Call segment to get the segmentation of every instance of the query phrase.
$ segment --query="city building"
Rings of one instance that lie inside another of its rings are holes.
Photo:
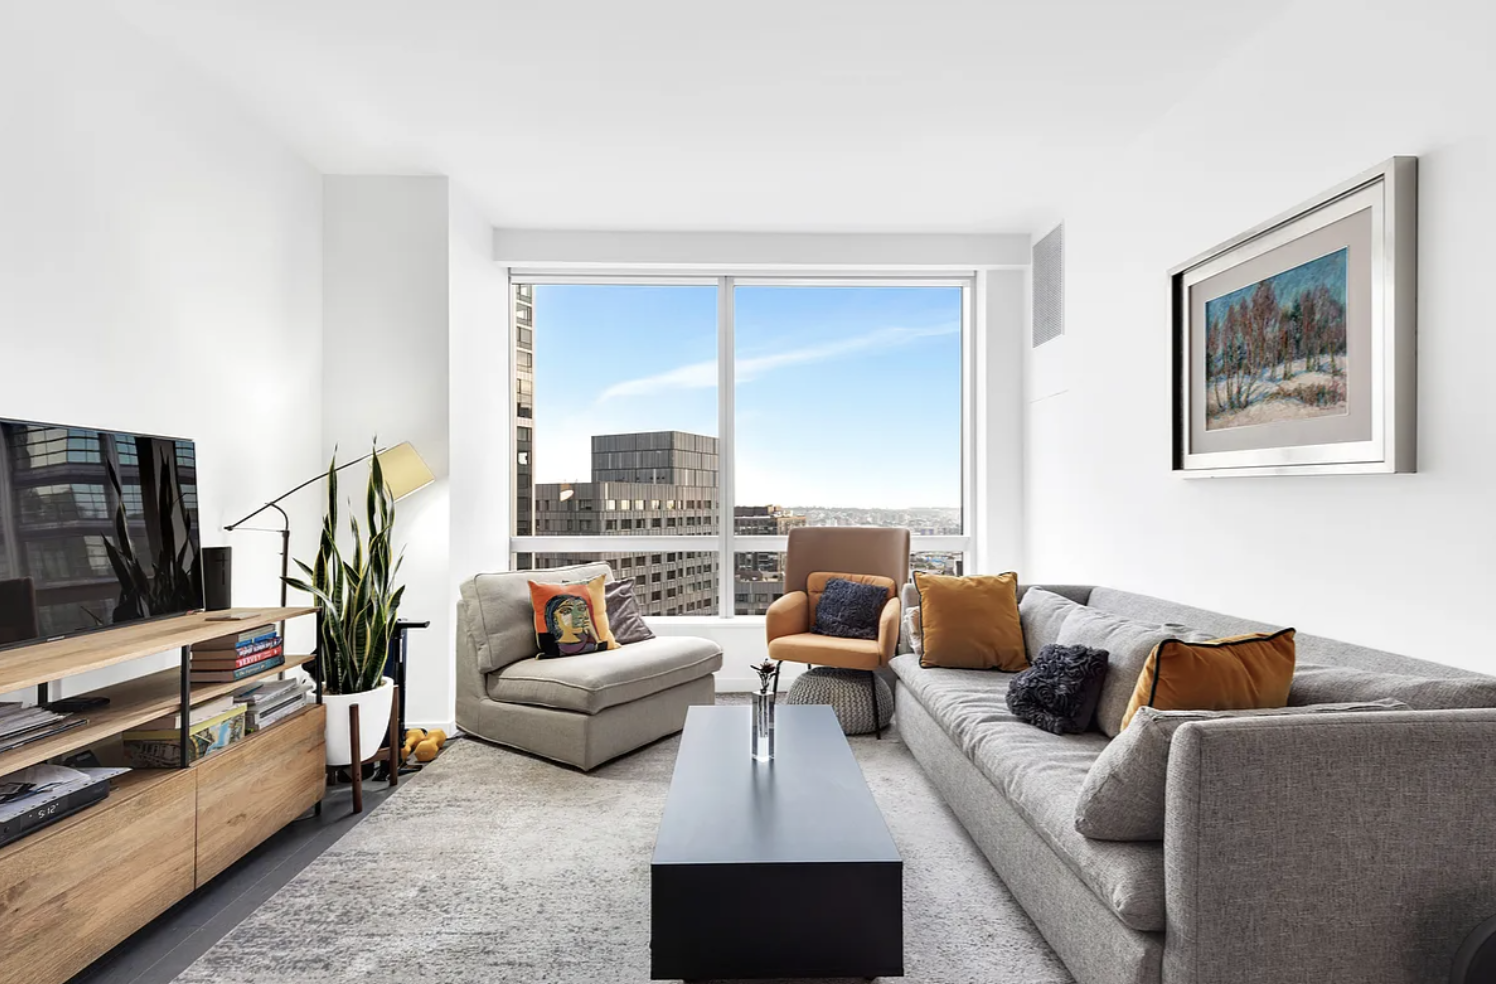
[[[766,613],[770,604],[784,593],[784,553],[780,551],[739,551],[734,554],[734,612],[740,615],[758,615]],[[807,518],[778,505],[740,506],[734,508],[734,527],[737,534],[745,536],[784,536],[793,528],[807,526]]]
[[[515,331],[514,350],[515,393],[516,407],[513,425],[514,431],[515,467],[513,471],[515,514],[515,536],[534,535],[534,440],[534,297],[532,284],[515,285],[513,293]]]
[[[534,486],[534,522],[536,535],[666,536],[715,534],[719,518],[717,438],[675,431],[592,436],[591,482],[545,483]],[[668,551],[600,553],[551,553],[534,555],[530,567],[542,569],[603,560],[612,566],[616,577],[635,581],[635,595],[647,615],[712,614],[717,610],[718,564],[715,552]]]

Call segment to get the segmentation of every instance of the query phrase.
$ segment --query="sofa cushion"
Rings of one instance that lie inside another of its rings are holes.
[[[1007,690],[1006,703],[1012,713],[1027,724],[1058,734],[1080,733],[1090,729],[1107,665],[1107,652],[1083,647],[1067,647],[1051,644],[1043,647],[1032,658],[1033,666],[1017,674]]]
[[[1294,629],[1290,628],[1270,634],[1256,634],[1196,643],[1169,638],[1154,648],[1138,678],[1121,726],[1126,729],[1136,710],[1145,706],[1161,710],[1223,710],[1279,708],[1286,705],[1295,665]]]
[[[1025,647],[1031,661],[1047,645],[1058,644],[1060,631],[1066,618],[1073,610],[1086,607],[1061,595],[1039,587],[1029,587],[1023,593],[1018,607],[1024,637]]]
[[[634,585],[632,579],[607,582],[605,589],[605,600],[609,623],[615,639],[621,645],[628,645],[652,639],[656,636],[644,620],[639,603],[634,593]]]
[[[1210,637],[1185,626],[1141,622],[1088,607],[1078,607],[1068,613],[1059,633],[1058,644],[1070,646],[1077,645],[1108,651],[1108,666],[1097,711],[1097,725],[1106,736],[1115,737],[1121,730],[1123,720],[1141,672],[1153,649],[1167,638],[1183,638],[1189,641],[1205,641]]]
[[[1342,667],[1300,663],[1296,670],[1288,698],[1290,707],[1341,701],[1359,701],[1391,698],[1402,701],[1415,710],[1437,710],[1496,707],[1496,678],[1484,676],[1433,678]]]
[[[1161,842],[1118,843],[1088,840],[1074,828],[1075,805],[1086,776],[1108,741],[1096,731],[1078,735],[1055,735],[1021,723],[1005,706],[1005,692],[1015,675],[992,671],[922,668],[914,655],[903,655],[891,662],[904,691],[898,699],[914,698],[1097,898],[1107,905],[1125,925],[1144,932],[1164,929],[1164,860]]]
[[[949,576],[915,572],[914,581],[919,591],[923,637],[922,664],[928,667],[1019,670],[1028,667],[1016,597],[1017,575],[1011,572],[999,575]]]
[[[534,628],[541,656],[549,658],[568,657],[619,648],[607,618],[605,594],[606,573],[587,580],[560,584],[530,581],[528,585],[531,595]]]
[[[823,573],[811,573],[807,581],[807,593],[810,599],[813,620],[812,631],[817,634],[853,639],[877,639],[882,610],[889,598],[896,596],[896,587],[890,579],[866,575]]]
[[[476,652],[478,669],[484,673],[491,673],[513,662],[534,657],[539,651],[534,625],[529,583],[562,583],[589,580],[599,575],[612,575],[606,562],[543,570],[478,574],[461,585],[460,613],[464,624],[458,630],[467,632]]]
[[[882,650],[877,640],[850,639],[807,632],[777,637],[767,645],[770,659],[791,661],[853,669],[875,669],[882,665]]]
[[[1394,699],[1373,702],[1328,704],[1305,707],[1244,710],[1183,710],[1163,711],[1148,707],[1140,708],[1130,725],[1102,752],[1089,771],[1076,804],[1075,829],[1088,838],[1112,841],[1161,841],[1164,836],[1168,756],[1175,731],[1185,723],[1229,717],[1397,710],[1407,710],[1409,706]]]
[[[487,694],[495,701],[548,707],[592,714],[609,707],[628,703],[714,673],[722,664],[722,651],[716,643],[696,637],[658,637],[616,649],[561,659],[530,658],[509,664],[487,678]]]

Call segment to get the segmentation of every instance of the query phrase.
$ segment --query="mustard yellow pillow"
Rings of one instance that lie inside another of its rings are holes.
[[[1018,671],[1028,667],[1016,596],[1017,575],[1011,572],[999,575],[956,577],[915,572],[915,582],[920,598],[923,650],[920,656],[920,666]]]
[[[1279,708],[1286,706],[1295,668],[1295,630],[1291,628],[1270,634],[1252,634],[1192,644],[1173,638],[1156,645],[1142,669],[1121,725],[1125,730],[1139,707],[1147,706],[1160,710],[1229,710]]]

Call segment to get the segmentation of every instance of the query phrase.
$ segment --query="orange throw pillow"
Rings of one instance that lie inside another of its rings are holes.
[[[558,584],[529,582],[534,616],[534,626],[542,658],[568,656],[618,648],[608,623],[604,590],[606,579],[605,573],[589,581]]]
[[[1193,644],[1170,638],[1154,648],[1140,674],[1121,726],[1125,729],[1139,707],[1148,706],[1160,710],[1227,710],[1280,708],[1286,706],[1295,668],[1295,630],[1291,628],[1270,634],[1253,634]]]
[[[956,577],[915,572],[915,584],[920,596],[923,649],[920,658],[920,666],[1018,671],[1028,667],[1016,596],[1017,575],[1011,572],[999,575]]]

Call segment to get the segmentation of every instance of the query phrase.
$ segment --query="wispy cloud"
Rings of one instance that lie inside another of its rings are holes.
[[[737,382],[751,381],[781,368],[844,358],[867,352],[883,352],[902,347],[924,338],[953,335],[960,331],[956,325],[930,328],[884,328],[862,335],[831,342],[738,359],[735,366]],[[714,360],[683,365],[658,374],[618,382],[605,389],[598,398],[598,402],[623,397],[659,395],[663,391],[712,388],[717,384],[717,364]]]

